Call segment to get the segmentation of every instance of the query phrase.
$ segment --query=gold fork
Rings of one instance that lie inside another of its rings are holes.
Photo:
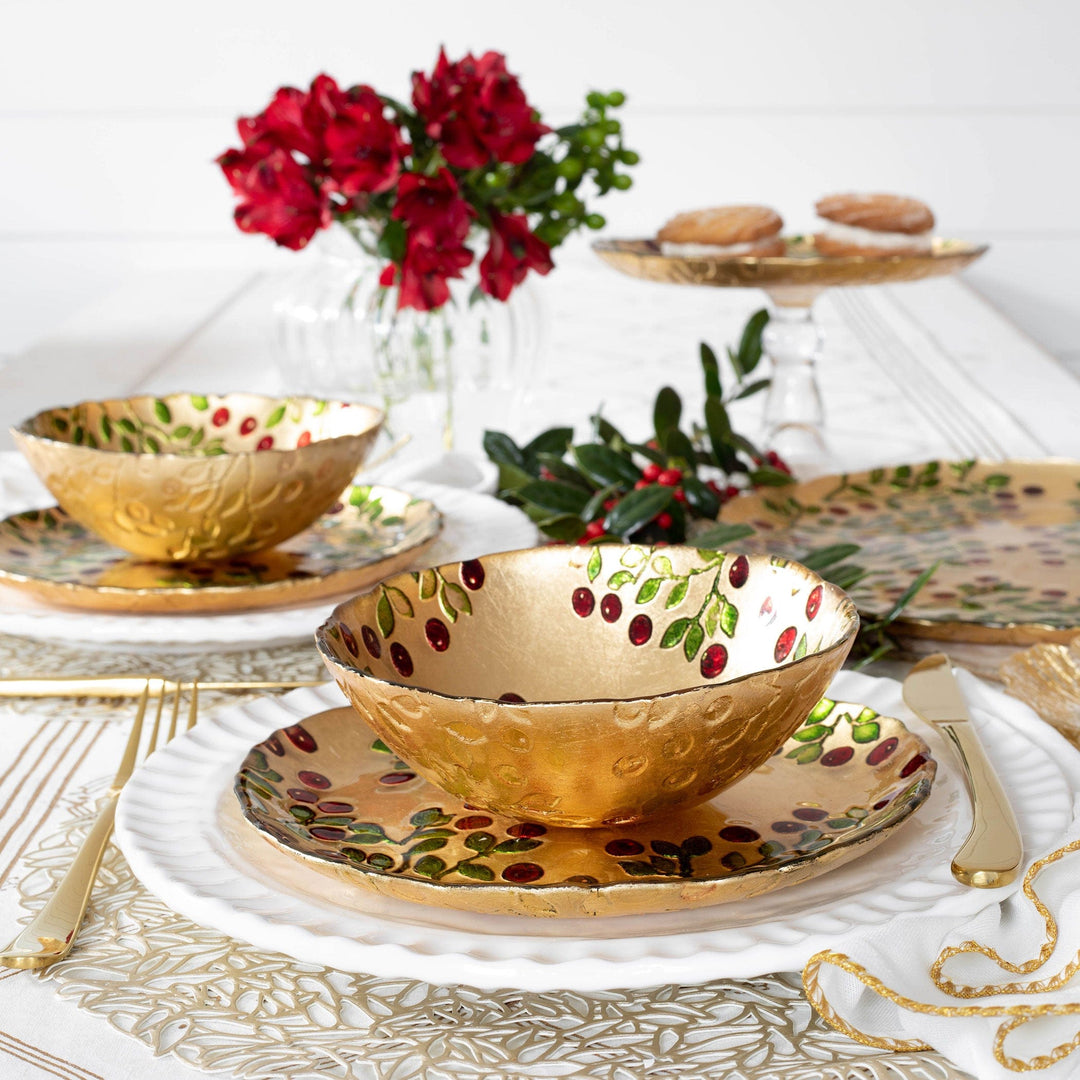
[[[44,907],[8,948],[0,952],[0,964],[14,968],[44,968],[64,958],[71,950],[82,923],[97,874],[112,831],[118,797],[139,759],[145,717],[151,700],[156,702],[152,729],[146,744],[145,757],[157,747],[162,726],[166,698],[171,692],[172,702],[167,731],[162,745],[176,736],[179,723],[183,683],[167,682],[159,677],[147,677],[140,693],[135,717],[119,768],[105,796],[105,802],[67,872]],[[190,698],[186,723],[187,730],[193,727],[197,719],[199,684],[193,681],[190,685]]]

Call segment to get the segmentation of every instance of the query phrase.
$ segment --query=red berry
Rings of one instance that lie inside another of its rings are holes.
[[[585,534],[586,538],[593,538],[601,536],[605,534],[605,528],[602,522],[598,521],[594,521],[587,524]]]
[[[703,677],[711,679],[721,674],[726,666],[728,658],[727,649],[721,644],[713,644],[706,649],[700,662],[700,670]]]
[[[660,466],[650,461],[642,470],[642,474],[645,479],[650,482],[656,481],[662,472]]]
[[[706,482],[706,486],[716,494],[721,496],[723,493],[723,489],[721,489],[715,480],[710,479]]]
[[[212,424],[216,427],[221,427],[228,423],[230,416],[229,409],[222,407],[215,411],[211,419]]]
[[[304,431],[299,435],[297,442],[297,447],[302,448],[310,444],[312,436],[310,431]]]
[[[740,494],[740,489],[734,485],[730,485],[725,489],[724,494],[727,499],[734,498]]]
[[[450,635],[446,626],[439,618],[428,618],[425,627],[425,636],[431,648],[437,652],[443,652],[447,650],[450,644]]]
[[[634,485],[635,490],[639,490],[650,486],[649,481],[642,479],[637,481]]]
[[[673,494],[674,500],[680,503],[686,503],[686,496],[684,490],[680,487],[676,487]]]
[[[787,658],[795,644],[797,636],[797,631],[794,626],[790,626],[783,631],[778,638],[774,650],[774,656],[775,662],[779,664]]]
[[[660,472],[657,478],[657,482],[663,486],[675,487],[679,484],[682,478],[682,474],[681,470],[670,468]]]
[[[809,620],[813,620],[820,609],[823,592],[822,586],[818,584],[811,592],[808,597],[806,605],[806,615]]]
[[[603,505],[604,509],[608,511],[612,510],[617,504],[617,499],[612,498],[605,501]]]
[[[242,422],[240,426],[240,435],[247,435],[254,431],[257,425],[257,422],[254,417],[247,417]]]
[[[658,449],[658,445],[656,439],[649,439],[645,445],[652,449]]]
[[[577,615],[583,618],[588,617],[593,612],[595,605],[595,598],[592,592],[587,588],[582,587],[574,590],[572,596],[572,608]]]
[[[672,526],[673,520],[672,515],[664,510],[655,520],[658,526],[663,529],[668,529]]]
[[[734,588],[740,588],[746,583],[749,573],[749,562],[746,556],[739,555],[729,569],[729,581]]]
[[[546,467],[541,467],[540,472],[540,479],[547,481],[551,481],[555,480],[553,473]]]
[[[463,561],[460,568],[461,582],[471,591],[477,591],[484,585],[485,573],[483,565],[478,559]]]
[[[636,646],[644,645],[651,637],[653,628],[651,620],[647,615],[639,614],[632,619],[629,625],[628,632],[629,641]]]
[[[406,648],[398,642],[391,643],[390,651],[391,659],[393,665],[400,675],[406,678],[410,677],[413,673],[414,668],[412,659]]]
[[[378,659],[381,655],[381,646],[373,628],[365,624],[361,629],[361,635],[365,646],[367,650],[374,658]],[[343,631],[345,626],[342,626]]]
[[[273,436],[267,435],[262,438],[257,445],[256,449],[259,451],[263,451],[270,450],[273,445]]]
[[[609,623],[617,622],[622,612],[622,605],[621,601],[617,595],[613,593],[608,593],[603,598],[601,602],[601,614],[604,620]]]

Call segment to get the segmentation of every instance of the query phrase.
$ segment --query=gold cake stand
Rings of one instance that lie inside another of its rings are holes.
[[[828,288],[907,282],[956,273],[983,255],[989,246],[935,237],[929,252],[908,254],[827,256],[816,252],[812,237],[787,238],[787,252],[781,256],[666,256],[654,240],[603,240],[593,243],[594,251],[607,263],[627,276],[670,284],[763,289],[770,300],[771,317],[763,336],[763,346],[774,367],[765,406],[765,441],[803,475],[828,468],[828,454],[823,433],[824,409],[814,367],[822,351],[823,336],[813,316],[813,302]]]

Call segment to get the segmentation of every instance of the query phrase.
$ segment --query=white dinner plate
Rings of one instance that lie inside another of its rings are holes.
[[[343,702],[334,685],[261,700],[219,713],[153,756],[129,782],[120,800],[116,834],[134,872],[150,890],[183,915],[263,948],[342,970],[493,988],[597,990],[748,977],[799,968],[819,949],[841,947],[846,934],[904,915],[973,914],[1011,891],[966,889],[951,878],[949,862],[969,826],[970,812],[952,759],[942,740],[904,707],[898,682],[843,672],[828,691],[831,697],[862,702],[901,719],[929,743],[940,765],[931,798],[896,834],[868,855],[813,880],[749,900],[684,911],[594,919],[550,919],[481,915],[379,897],[319,872],[275,849],[241,818],[232,788],[235,774],[250,747],[277,729]],[[1059,839],[1072,817],[1073,790],[1080,788],[1080,755],[1021,703],[967,676],[963,686],[993,762],[1012,798],[1029,851],[1044,850]]]

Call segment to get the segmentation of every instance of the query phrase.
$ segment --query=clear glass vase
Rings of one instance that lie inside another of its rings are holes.
[[[451,300],[440,309],[426,312],[397,308],[397,289],[381,287],[378,279],[385,262],[375,254],[377,235],[367,222],[334,225],[316,238],[302,268],[292,274],[275,306],[279,371],[284,391],[376,404],[388,411],[387,434],[392,442],[407,436],[411,442],[402,456],[415,459],[450,449],[479,454],[483,429],[494,424],[503,430],[515,430],[531,387],[541,343],[541,321],[538,300],[526,281],[505,304],[479,292],[476,264],[466,270],[464,279],[451,281]]]

